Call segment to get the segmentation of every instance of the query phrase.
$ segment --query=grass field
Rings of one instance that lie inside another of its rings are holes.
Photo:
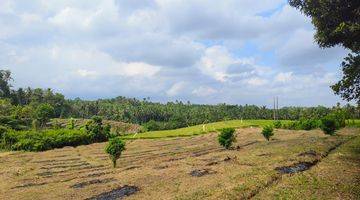
[[[152,138],[176,137],[198,135],[206,133],[211,132],[224,128],[230,127],[234,128],[247,127],[261,127],[265,125],[271,125],[273,124],[273,120],[232,120],[228,121],[225,121],[210,123],[203,125],[199,125],[188,127],[171,130],[157,131],[151,131],[143,133],[133,134],[129,134],[125,136],[122,137],[125,139],[136,139],[143,138],[141,139]],[[290,121],[284,120],[281,122],[285,123]]]
[[[275,135],[271,141],[266,141],[260,133],[262,128],[243,128],[237,130],[237,141],[233,150],[225,150],[219,146],[216,140],[218,134],[212,133],[189,137],[166,138],[159,140],[143,140],[127,141],[127,149],[118,161],[118,168],[112,169],[110,160],[104,152],[105,143],[99,143],[88,145],[58,149],[42,152],[0,152],[0,199],[18,200],[29,199],[105,199],[111,197],[124,197],[124,188],[128,189],[126,199],[270,199],[359,199],[360,161],[360,129],[354,128],[346,128],[338,131],[336,136],[326,136],[319,130],[305,131],[275,130]],[[283,174],[276,170],[280,167],[292,166],[299,163],[312,163],[312,167],[306,171],[293,174]]]

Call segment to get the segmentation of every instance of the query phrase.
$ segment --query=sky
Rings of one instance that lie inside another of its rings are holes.
[[[331,106],[342,100],[334,94],[329,86],[341,78],[340,62],[349,52],[341,47],[322,49],[314,42],[313,36],[315,31],[310,19],[291,7],[283,0],[224,0],[220,1],[204,0],[67,0],[58,1],[38,0],[27,1],[0,0],[0,69],[10,69],[14,80],[13,87],[32,87],[49,88],[62,93],[68,98],[94,99],[121,96],[141,98],[149,97],[153,101],[164,102],[178,100],[209,104],[225,103],[234,104],[250,104],[271,106],[273,97],[279,96],[279,106],[315,106],[320,105]]]

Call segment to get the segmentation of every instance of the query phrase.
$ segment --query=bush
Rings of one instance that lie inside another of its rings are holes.
[[[86,132],[91,136],[91,141],[98,142],[102,142],[107,140],[108,139],[108,135],[107,134],[105,129],[104,131],[104,127],[102,123],[102,118],[95,116],[91,120],[86,123],[85,128]]]
[[[332,135],[334,135],[337,128],[336,120],[331,116],[326,116],[321,119],[321,128],[325,134]]]
[[[43,151],[55,148],[60,148],[66,146],[75,146],[87,144],[93,142],[90,135],[83,131],[77,130],[59,129],[54,130],[49,130],[37,131],[33,130],[29,131],[19,131],[9,130],[3,134],[2,141],[2,147],[11,150],[39,151]]]
[[[110,139],[108,144],[105,149],[105,152],[108,153],[111,160],[115,169],[116,165],[117,158],[118,160],[121,155],[122,151],[125,150],[125,142],[123,142],[119,137],[115,137]]]
[[[282,125],[281,121],[274,121],[273,126],[274,124],[274,127],[278,129],[282,127]]]
[[[235,129],[233,128],[226,128],[222,129],[218,137],[218,140],[219,144],[227,149],[229,149],[231,147],[232,143],[236,141],[235,134],[234,136]]]
[[[271,126],[264,126],[263,131],[262,129],[262,134],[269,142],[270,138],[271,137],[274,135],[273,131],[273,127]]]

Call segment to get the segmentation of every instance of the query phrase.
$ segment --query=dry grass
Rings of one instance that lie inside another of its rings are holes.
[[[105,144],[101,143],[71,148],[63,148],[39,153],[27,152],[0,152],[0,199],[86,199],[114,189],[124,185],[133,185],[139,187],[139,191],[126,199],[234,199],[263,198],[303,199],[305,194],[310,194],[314,189],[302,185],[313,184],[312,180],[337,180],[335,185],[326,186],[320,181],[317,187],[321,190],[314,194],[319,199],[335,199],[339,196],[331,196],[330,188],[339,189],[338,195],[342,195],[349,199],[358,199],[360,195],[353,188],[354,181],[359,181],[359,160],[353,158],[354,153],[359,158],[359,150],[360,142],[354,144],[350,142],[345,143],[326,157],[322,158],[330,149],[340,143],[345,142],[356,135],[356,139],[350,141],[359,141],[359,129],[349,128],[341,130],[337,136],[330,137],[323,134],[320,130],[303,131],[276,130],[272,141],[268,142],[260,135],[261,129],[257,128],[238,129],[237,143],[233,146],[240,146],[232,150],[223,150],[217,143],[216,138],[217,134],[213,133],[192,137],[172,138],[152,140],[141,139],[133,141],[127,141],[127,149],[118,162],[118,168],[113,169],[109,160],[103,149]],[[302,161],[312,161],[316,159],[322,159],[319,163],[308,171],[293,175],[281,175],[273,169],[280,166],[286,166]],[[318,156],[299,156],[299,153],[311,150],[317,151]],[[195,169],[205,173],[200,177],[194,177],[189,174]],[[357,145],[357,149],[349,152],[352,147]],[[341,171],[346,168],[350,170]]]

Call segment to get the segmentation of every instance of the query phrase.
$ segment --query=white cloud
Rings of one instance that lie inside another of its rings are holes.
[[[184,82],[179,82],[174,84],[166,91],[166,94],[171,97],[174,96],[176,96],[180,94],[180,92],[182,92],[186,85],[186,83]]]
[[[218,91],[216,89],[206,86],[201,86],[197,88],[192,91],[192,95],[193,94],[200,97],[204,97],[212,95],[217,93]]]
[[[322,50],[313,41],[314,32],[309,18],[305,17],[297,10],[289,6],[282,0],[265,0],[260,3],[255,3],[251,0],[227,0],[221,1],[199,0],[190,1],[174,0],[96,0],[92,1],[82,0],[47,1],[41,0],[27,1],[3,0],[0,3],[0,66],[9,68],[13,72],[16,86],[51,87],[70,97],[97,98],[121,95],[141,97],[148,96],[161,101],[179,99],[211,103],[224,102],[266,104],[266,96],[286,94],[292,104],[311,103],[303,99],[312,99],[313,104],[320,104],[326,99],[327,104],[337,101],[328,86],[339,78],[338,64],[347,51],[338,48]],[[214,95],[223,93],[227,95]]]
[[[282,82],[284,83],[292,80],[293,78],[293,72],[282,72],[278,73],[275,77],[275,81],[278,82]]]

